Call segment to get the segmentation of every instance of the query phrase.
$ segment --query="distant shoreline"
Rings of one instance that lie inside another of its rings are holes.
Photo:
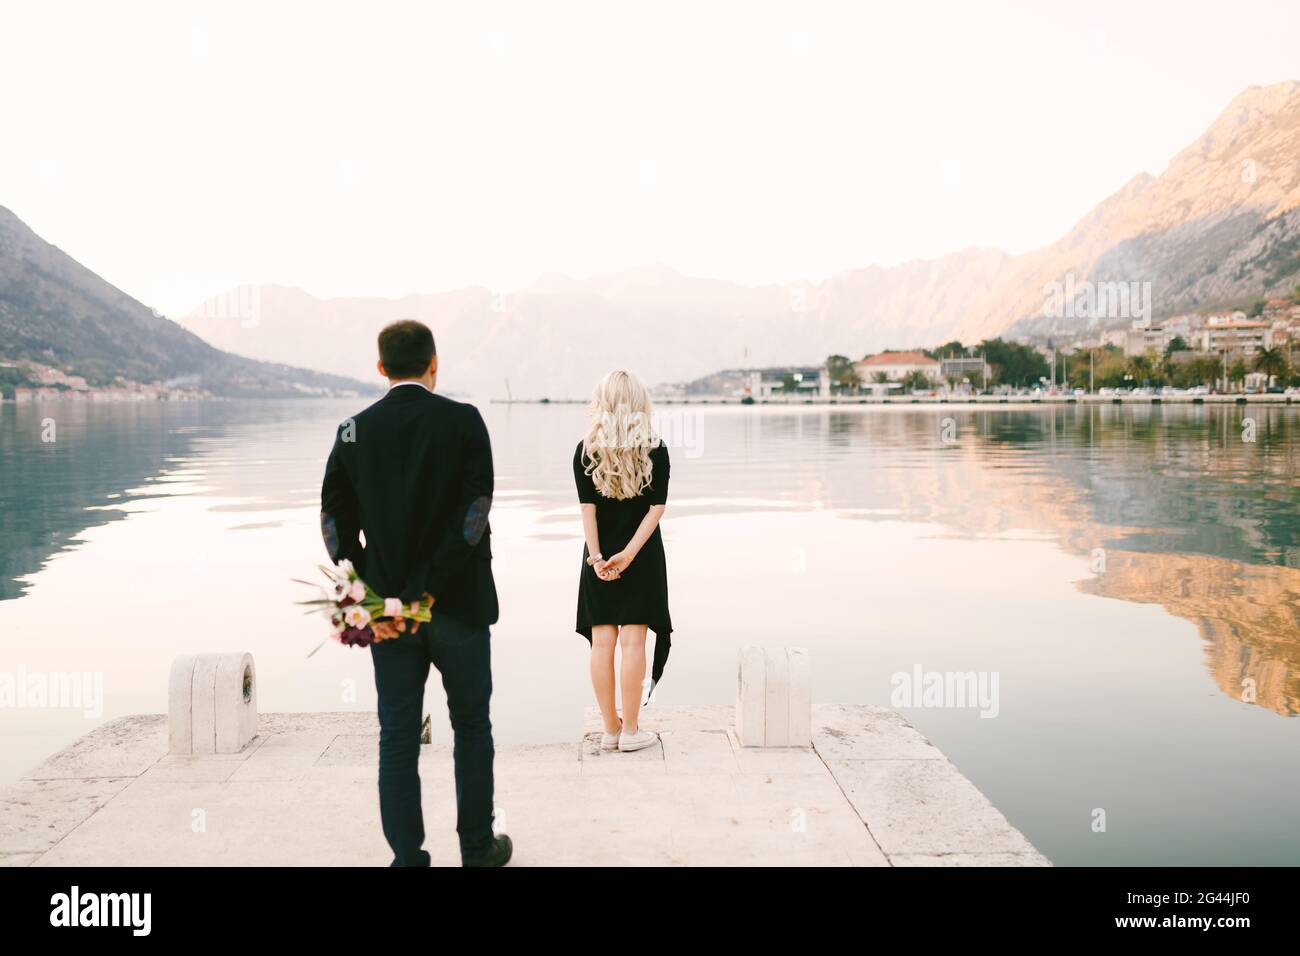
[[[747,402],[737,397],[714,396],[654,398],[655,403],[662,406],[751,406],[789,407],[810,406],[833,407],[893,405],[1128,405],[1300,405],[1300,395],[1255,394],[1251,395],[1157,396],[991,396],[950,397],[924,396],[885,398],[862,396],[826,398],[774,397]],[[0,397],[0,405],[30,406],[59,405],[104,406],[221,403],[248,401],[294,401],[364,399],[376,396],[341,396],[279,395],[275,396],[210,396],[181,399],[156,398],[144,399],[95,399],[64,397],[20,401]],[[456,400],[485,402],[494,405],[587,405],[590,399],[580,398],[552,399],[480,399],[462,396]]]
[[[157,405],[189,405],[209,402],[270,401],[353,400],[374,400],[382,396],[380,392],[370,395],[311,395],[297,394],[230,396],[222,395],[209,395],[179,398],[171,397],[144,397],[140,398],[126,397],[87,397],[88,392],[72,395],[22,399],[0,397],[0,405],[35,406],[49,405],[112,406]]]
[[[1010,396],[976,396],[960,397],[916,396],[887,398],[864,396],[834,397],[830,398],[776,397],[747,401],[736,397],[713,396],[654,398],[657,405],[806,406],[907,405],[1019,405],[1036,404],[1059,405],[1158,405],[1167,404],[1190,405],[1204,404],[1219,405],[1239,405],[1256,404],[1285,405],[1300,404],[1300,395],[1271,394],[1241,395],[1225,395],[1115,396],[1104,395]],[[587,404],[587,399],[489,399],[490,404],[548,405]]]

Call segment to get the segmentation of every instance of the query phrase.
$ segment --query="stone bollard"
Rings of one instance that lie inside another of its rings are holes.
[[[168,708],[169,752],[173,754],[233,754],[241,752],[257,733],[257,701],[254,663],[251,654],[237,652],[178,656],[173,662],[170,675]]]
[[[811,747],[811,682],[808,650],[804,648],[766,648],[750,646],[740,649],[736,717],[736,735],[742,747]]]

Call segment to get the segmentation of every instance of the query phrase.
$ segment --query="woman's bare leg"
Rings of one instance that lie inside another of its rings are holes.
[[[590,660],[590,672],[594,692],[602,717],[606,733],[613,734],[619,731],[619,719],[616,707],[614,662],[618,631],[615,625],[600,625],[592,628],[592,640]]]
[[[621,674],[624,732],[631,734],[639,729],[639,717],[640,701],[646,669],[645,644],[648,625],[623,625],[619,630],[618,636],[622,651]]]

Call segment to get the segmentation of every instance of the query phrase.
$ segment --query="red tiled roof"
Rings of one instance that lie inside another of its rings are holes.
[[[893,365],[940,365],[938,361],[922,353],[914,352],[884,352],[864,359],[856,364],[860,366]]]

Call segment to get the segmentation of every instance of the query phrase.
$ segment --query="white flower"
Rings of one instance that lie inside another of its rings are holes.
[[[352,605],[344,609],[344,621],[349,627],[356,628],[363,628],[370,624],[371,618],[370,613],[363,607],[359,605]]]
[[[354,568],[352,562],[347,559],[342,559],[336,565],[339,576],[349,580],[354,573]]]

